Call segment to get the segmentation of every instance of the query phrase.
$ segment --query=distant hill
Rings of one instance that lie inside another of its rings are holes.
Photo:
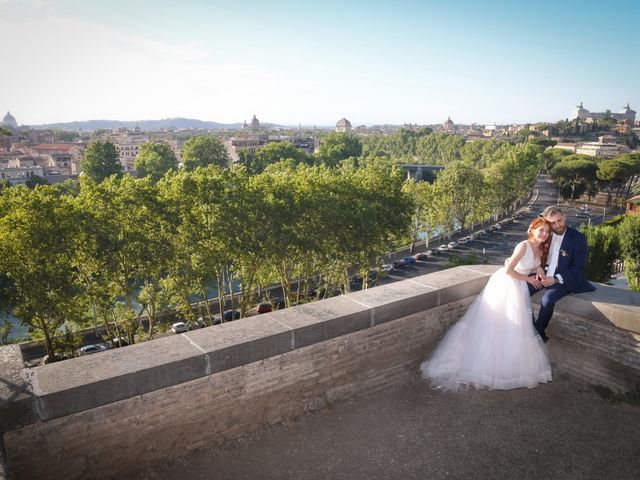
[[[70,131],[91,131],[101,129],[105,129],[126,128],[131,129],[138,127],[142,130],[177,129],[239,129],[243,127],[241,123],[226,124],[208,121],[202,121],[197,119],[177,118],[169,118],[171,119],[153,120],[127,121],[109,120],[99,120],[79,121],[38,125],[29,125],[30,128],[37,129],[48,129]]]

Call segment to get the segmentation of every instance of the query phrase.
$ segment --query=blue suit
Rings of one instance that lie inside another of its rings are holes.
[[[542,337],[546,338],[545,331],[551,319],[556,302],[570,293],[581,293],[595,290],[594,286],[587,281],[584,275],[586,267],[588,253],[586,237],[580,232],[567,226],[560,248],[555,275],[562,277],[563,283],[558,283],[546,288],[541,300],[541,307],[537,318],[534,322],[535,327]],[[528,284],[531,295],[538,290]]]

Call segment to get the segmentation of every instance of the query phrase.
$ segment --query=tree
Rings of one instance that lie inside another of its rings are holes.
[[[618,158],[602,160],[597,166],[596,176],[607,193],[607,205],[611,204],[613,195],[613,191],[617,189],[619,193],[631,176],[632,170],[630,164]]]
[[[89,181],[82,182],[80,193],[75,200],[81,213],[82,231],[76,255],[76,269],[91,302],[105,322],[125,320],[121,326],[118,322],[117,329],[123,328],[131,344],[135,340],[134,336],[141,324],[140,319],[142,312],[135,307],[140,290],[148,283],[161,281],[161,272],[166,271],[168,263],[172,256],[167,224],[170,217],[157,189],[150,178],[137,179],[128,175],[120,177],[111,177],[100,183]],[[119,316],[118,302],[125,302]]]
[[[256,151],[254,155],[245,157],[243,163],[251,173],[261,173],[268,165],[276,163],[282,160],[292,159],[296,164],[304,162],[307,158],[306,154],[289,142],[271,142]]]
[[[619,226],[620,244],[625,263],[625,274],[629,285],[632,291],[640,292],[640,216],[627,216]]]
[[[215,165],[222,168],[230,166],[230,159],[226,148],[218,138],[211,136],[195,136],[186,141],[182,150],[182,159],[185,170],[193,170],[199,166],[204,167],[211,165]]]
[[[0,135],[9,136],[11,136],[13,133],[8,129],[4,127],[0,126]]]
[[[57,141],[66,142],[71,142],[75,141],[78,137],[78,133],[73,131],[56,130],[52,132],[53,136]]]
[[[322,138],[318,147],[317,156],[320,162],[330,167],[334,167],[338,165],[340,161],[353,157],[360,157],[363,151],[362,142],[355,135],[343,132],[332,132]]]
[[[548,148],[542,153],[543,161],[543,171],[550,172],[553,167],[558,163],[562,161],[566,157],[572,155],[572,152],[568,150],[557,148]]]
[[[11,288],[7,290],[11,296],[9,301],[16,315],[24,325],[28,325],[34,335],[43,337],[47,354],[54,359],[58,351],[57,343],[61,333],[61,328],[65,322],[82,322],[85,311],[80,289],[75,281],[74,256],[79,222],[74,208],[69,198],[61,195],[54,187],[44,185],[32,190],[22,186],[4,190],[0,198],[0,269],[11,281]]]
[[[173,303],[181,315],[188,321],[196,321],[197,312],[192,308],[192,297],[195,293],[203,299],[209,323],[213,322],[212,313],[209,308],[207,291],[211,280],[216,279],[219,292],[220,312],[224,310],[223,294],[225,289],[223,271],[230,254],[226,236],[235,232],[241,236],[245,226],[232,221],[228,223],[222,220],[222,213],[225,208],[225,190],[233,184],[230,172],[214,165],[192,171],[182,170],[165,176],[158,185],[160,195],[168,209],[169,218],[172,219],[169,240],[175,255],[167,267],[168,276],[165,280],[165,285]]]
[[[174,152],[167,144],[144,143],[140,148],[134,165],[139,177],[150,177],[153,182],[156,182],[162,178],[166,172],[177,169],[177,161]]]
[[[433,195],[435,207],[442,225],[446,226],[449,231],[453,231],[456,221],[462,230],[472,221],[479,218],[484,211],[481,199],[483,195],[484,186],[482,173],[477,169],[460,161],[449,164],[439,175],[433,185],[434,191]]]
[[[95,181],[100,182],[112,175],[118,175],[122,173],[122,166],[120,162],[117,150],[114,144],[107,140],[103,142],[99,141],[95,141],[91,143],[85,152],[81,164],[82,173]]]
[[[578,155],[572,155],[567,157],[561,162],[555,165],[551,171],[551,175],[559,184],[564,189],[563,196],[569,193],[568,197],[573,200],[586,188],[587,184],[594,182],[596,179],[597,165],[591,158]]]
[[[28,188],[33,189],[37,186],[40,185],[48,185],[49,183],[47,179],[43,177],[35,175],[36,176],[29,177],[25,183],[25,184]]]

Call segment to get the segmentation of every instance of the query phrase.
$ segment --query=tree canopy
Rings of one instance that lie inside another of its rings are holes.
[[[198,167],[205,167],[209,165],[216,165],[223,168],[229,166],[230,160],[228,153],[224,145],[218,138],[211,136],[196,136],[187,140],[184,145],[182,151],[182,161],[185,169],[192,170]]]
[[[105,141],[95,141],[90,144],[85,152],[81,164],[82,173],[97,182],[102,181],[108,177],[115,174],[117,175],[122,173],[122,166],[120,162],[117,150],[114,144],[107,140]]]
[[[343,132],[332,132],[321,139],[318,147],[317,156],[320,162],[330,167],[335,167],[343,160],[354,157],[361,157],[363,150],[362,143],[358,137],[352,134]]]
[[[172,149],[166,144],[146,143],[140,146],[139,152],[135,160],[135,167],[139,177],[150,177],[152,181],[157,182],[166,172],[177,169],[177,162],[176,157]]]

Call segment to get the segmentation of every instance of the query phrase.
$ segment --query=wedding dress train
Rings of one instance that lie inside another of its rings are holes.
[[[509,276],[504,267],[492,275],[484,289],[472,303],[461,319],[452,326],[427,361],[420,366],[424,377],[430,379],[435,387],[451,390],[465,389],[470,387],[496,389],[534,388],[538,383],[544,383],[553,380],[545,345],[533,326],[530,296],[526,282]],[[526,274],[535,269],[534,252],[527,241],[527,251],[514,269],[520,273]]]

